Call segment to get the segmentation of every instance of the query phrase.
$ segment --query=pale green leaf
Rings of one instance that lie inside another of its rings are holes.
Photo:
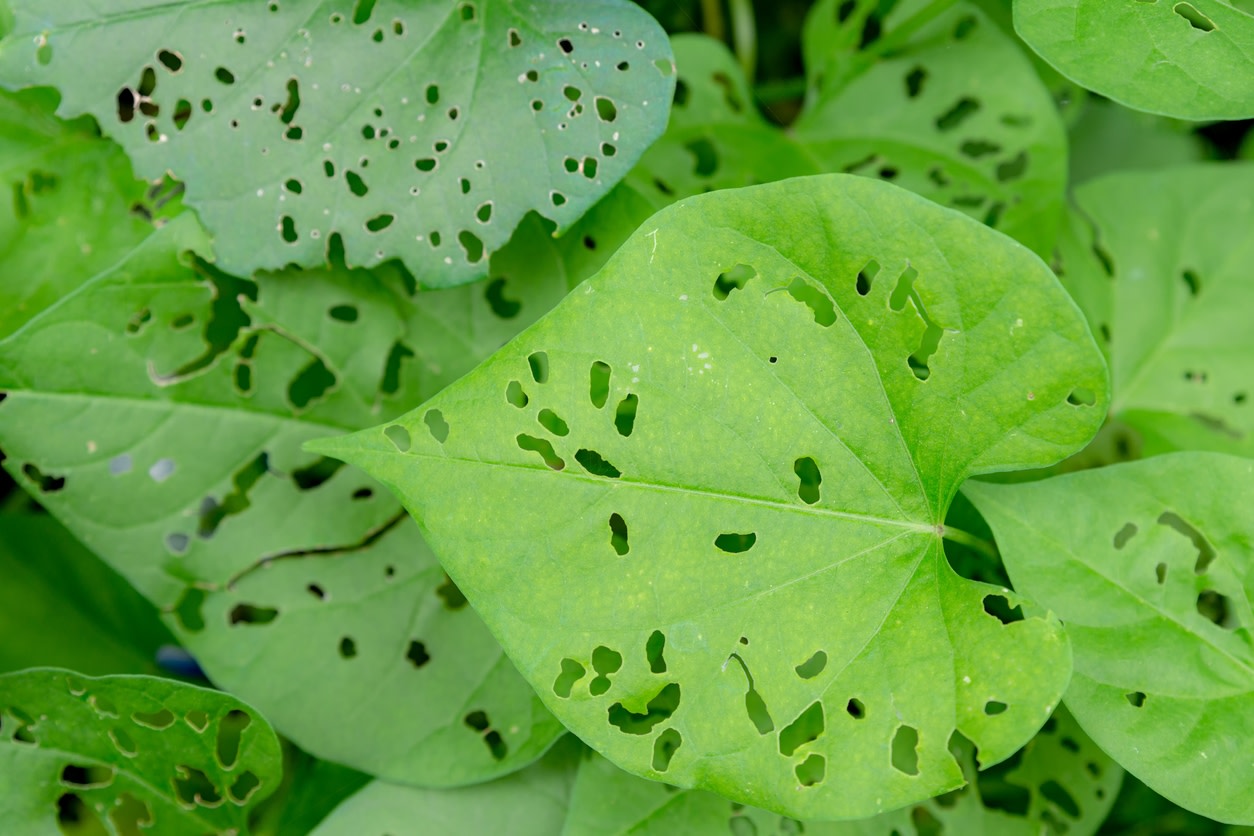
[[[910,803],[962,784],[962,772],[947,747],[956,731],[975,742],[985,766],[1008,757],[1046,720],[1069,676],[1068,648],[1056,621],[1008,616],[1016,595],[954,576],[940,553],[941,522],[958,485],[971,474],[1048,464],[1083,446],[1102,420],[1107,388],[1104,364],[1080,316],[1039,258],[1006,237],[902,190],[864,178],[833,175],[716,193],[680,202],[646,222],[600,273],[491,359],[407,417],[384,427],[311,447],[355,462],[404,496],[445,566],[550,708],[579,736],[629,771],[805,817],[858,817]]]
[[[71,668],[89,674],[125,673],[160,674],[156,661],[157,648],[174,642],[154,608],[47,515],[0,515],[0,627],[0,672],[45,665]]]
[[[337,807],[313,832],[313,836],[384,836],[401,833],[411,836],[444,836],[448,834],[508,834],[512,836],[555,836],[560,832],[567,810],[576,761],[583,747],[573,738],[565,737],[543,759],[524,770],[490,783],[472,787],[439,790],[404,787],[375,780]]]
[[[1110,359],[1113,391],[1112,415],[1148,436],[1164,440],[1148,453],[1169,445],[1254,455],[1254,391],[1249,366],[1254,354],[1254,329],[1249,328],[1249,312],[1254,309],[1254,239],[1247,234],[1254,221],[1254,163],[1197,164],[1152,172],[1116,174],[1088,183],[1076,190],[1077,208],[1060,245],[1060,278],[1086,314]]]
[[[991,524],[1016,589],[1055,611],[1066,624],[1075,652],[1075,675],[1066,696],[1067,704],[1089,735],[1127,770],[1176,804],[1220,821],[1254,825],[1254,768],[1249,743],[1254,737],[1254,549],[1254,526],[1242,498],[1254,495],[1254,463],[1247,459],[1208,453],[1179,453],[1019,486],[969,485],[965,489]]]
[[[1254,5],[1248,0],[1161,0],[1117,2],[1110,0],[1014,0],[1015,29],[1026,42],[1057,69],[1083,86],[1135,109],[1191,120],[1239,119],[1254,116]]]
[[[171,3],[154,0],[114,1],[106,12],[94,0],[15,0],[15,27],[0,47],[0,82],[8,86],[50,85],[62,92],[61,115],[91,114],[124,147],[142,176],[159,177],[169,171],[187,183],[187,197],[213,235],[222,268],[245,275],[290,264],[321,265],[333,237],[339,235],[350,264],[369,267],[398,256],[426,286],[447,287],[487,275],[488,255],[502,247],[529,210],[541,211],[562,227],[571,224],[616,182],[663,129],[674,83],[673,63],[665,34],[647,14],[624,0],[532,4],[516,0],[432,0],[428,2],[301,0]]]
[[[6,831],[17,836],[58,832],[58,815],[90,821],[110,834],[138,833],[140,827],[165,836],[246,833],[249,809],[277,788],[281,772],[279,741],[264,717],[230,695],[163,679],[138,676],[87,677],[67,670],[41,668],[0,676],[0,815]]]
[[[1077,120],[1070,128],[1070,177],[1072,184],[1078,184],[1115,171],[1160,169],[1172,166],[1200,162],[1205,158],[1205,147],[1200,137],[1191,132],[1192,125],[1129,109],[1109,101],[1095,98],[1084,107]]]
[[[852,822],[800,822],[755,808],[747,808],[705,791],[682,790],[634,777],[595,754],[582,763],[571,797],[570,810],[561,836],[669,836],[673,834],[729,834],[733,836],[807,834],[811,836],[1007,836],[1089,836],[1096,833],[1114,803],[1124,772],[1085,735],[1067,711],[1061,707],[1027,746],[1009,760],[985,772],[977,773],[969,744],[956,748],[968,784],[963,788],[911,807]]]

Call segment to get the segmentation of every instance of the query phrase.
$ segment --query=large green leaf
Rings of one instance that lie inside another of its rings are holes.
[[[1254,764],[1249,755],[1254,737],[1254,556],[1254,528],[1244,499],[1254,495],[1254,463],[1247,459],[1208,453],[1180,453],[1019,486],[972,484],[965,489],[991,523],[1015,587],[1059,614],[1066,624],[1075,651],[1075,676],[1065,698],[1069,707],[1094,740],[1128,770],[1164,796],[1203,815],[1233,823],[1254,824]]]
[[[162,834],[234,834],[246,832],[250,808],[277,788],[281,769],[279,742],[266,720],[253,709],[229,695],[167,680],[140,676],[88,677],[61,669],[37,669],[0,676],[0,812],[6,832],[18,835],[56,833],[58,824],[93,821],[107,833],[136,834],[141,827]]]
[[[834,175],[715,193],[681,202],[647,221],[600,273],[479,368],[397,423],[312,447],[357,463],[401,494],[451,575],[552,710],[579,736],[629,771],[809,818],[859,817],[929,797],[963,782],[947,744],[957,732],[976,743],[984,766],[1006,758],[1044,722],[1069,677],[1068,646],[1055,620],[1011,616],[1016,594],[957,578],[940,554],[943,515],[959,484],[970,474],[1050,463],[1081,447],[1101,423],[1107,388],[1104,364],[1079,314],[1039,258],[1003,236],[895,187],[864,178]]]
[[[94,0],[15,0],[15,27],[0,48],[0,82],[8,86],[51,85],[60,89],[62,115],[90,114],[123,145],[141,175],[156,178],[169,171],[187,182],[187,199],[212,232],[222,268],[242,274],[295,264],[320,265],[333,237],[340,236],[350,264],[371,266],[399,256],[427,287],[460,284],[487,274],[487,255],[503,247],[528,210],[539,210],[564,227],[578,218],[621,177],[663,128],[675,81],[666,35],[647,14],[624,0],[586,0],[536,5],[515,0],[361,0],[351,5],[333,0],[169,3],[162,0],[124,0],[104,11]]]
[[[558,742],[544,759],[522,771],[491,783],[473,787],[439,790],[403,787],[379,781],[372,782],[340,805],[313,832],[313,836],[384,836],[401,832],[410,836],[444,836],[448,834],[509,834],[513,836],[554,836],[560,831],[566,812],[577,759],[583,747],[573,738],[568,737]]]
[[[130,673],[159,674],[156,660],[158,648],[173,641],[154,608],[101,561],[73,539],[65,529],[45,515],[0,515],[0,628],[0,672],[45,665],[67,667],[90,674]]]
[[[1109,356],[1113,389],[1112,414],[1157,442],[1147,452],[1184,447],[1254,455],[1254,389],[1249,366],[1254,354],[1254,331],[1249,327],[1248,314],[1254,307],[1254,240],[1247,233],[1254,221],[1254,164],[1228,163],[1186,166],[1154,172],[1117,174],[1088,183],[1075,191],[1079,213],[1074,215],[1060,248],[1060,277],[1087,315]]]
[[[1200,137],[1192,131],[1192,124],[1135,111],[1104,99],[1094,98],[1082,111],[1070,129],[1070,177],[1072,184],[1077,184],[1114,171],[1160,169],[1172,166],[1200,162],[1205,159],[1205,147]]]
[[[255,282],[231,279],[185,253],[204,250],[203,236],[188,213],[155,230],[98,274],[74,273],[63,298],[31,316],[0,344],[0,445],[9,456],[4,466],[81,539],[159,607],[214,681],[254,703],[306,750],[399,780],[436,784],[482,780],[518,768],[538,756],[560,730],[469,608],[462,607],[397,502],[361,475],[300,451],[307,439],[361,427],[409,408],[467,370],[559,299],[566,289],[560,251],[534,218],[493,261],[494,279],[482,285],[412,295],[414,281],[393,264],[368,272],[341,269],[261,275]],[[90,230],[112,220],[107,215],[72,217]],[[6,294],[25,278],[7,271],[0,280]],[[309,683],[317,698],[292,694],[291,683]],[[479,729],[465,718],[479,710],[491,724]]]
[[[1187,119],[1200,120],[1240,119],[1254,116],[1254,8],[1248,0],[1194,0],[1175,2],[1164,0],[1014,0],[1015,29],[1031,47],[1067,77],[1103,95],[1136,109]]]
[[[747,808],[705,791],[677,789],[631,776],[603,758],[593,755],[582,763],[571,797],[570,810],[561,836],[669,836],[673,834],[727,834],[734,836],[805,833],[811,836],[945,836],[1054,836],[1087,836],[1096,833],[1114,803],[1124,772],[1085,735],[1064,708],[1060,708],[1035,738],[1013,758],[984,773],[977,773],[969,746],[957,752],[968,786],[915,806],[852,822],[799,822],[754,808]]]

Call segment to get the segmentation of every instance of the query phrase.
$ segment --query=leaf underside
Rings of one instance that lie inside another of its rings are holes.
[[[1019,486],[1000,486],[972,483],[965,489],[991,524],[1015,586],[1063,618],[1075,652],[1075,675],[1065,697],[1067,705],[1096,743],[1155,791],[1196,813],[1231,823],[1254,825],[1254,769],[1247,742],[1254,737],[1254,556],[1254,531],[1246,505],[1235,498],[1254,496],[1254,461],[1213,453],[1178,453]]]
[[[1069,650],[1056,621],[1018,615],[1014,593],[961,580],[942,559],[937,528],[958,485],[973,473],[1048,464],[1084,445],[1100,423],[1107,397],[1104,363],[1080,317],[1045,266],[1024,248],[957,214],[870,179],[833,174],[684,200],[645,223],[600,273],[486,363],[399,422],[312,448],[357,464],[401,494],[451,575],[552,710],[583,739],[629,771],[804,817],[852,819],[896,807],[958,786],[963,773],[947,747],[956,733],[975,742],[982,765],[1006,758],[1044,722],[1067,680]]]
[[[1189,0],[1154,2],[1111,2],[1107,0],[1014,0],[1015,27],[1020,36],[1056,69],[1087,88],[1136,109],[1192,120],[1233,120],[1254,117],[1254,10],[1246,0]]]
[[[485,276],[489,255],[502,247],[529,210],[541,211],[561,227],[571,224],[617,182],[663,129],[674,84],[674,66],[665,34],[645,12],[622,0],[533,5],[516,0],[447,0],[419,3],[384,0],[346,4],[330,0],[170,3],[128,0],[103,12],[92,0],[20,1],[13,4],[15,27],[0,48],[0,82],[11,88],[42,84],[59,88],[62,115],[90,114],[129,153],[139,174],[156,178],[169,171],[187,183],[187,200],[213,234],[220,267],[242,275],[292,264],[319,266],[337,235],[351,265],[370,266],[399,257],[425,286],[447,287]]]

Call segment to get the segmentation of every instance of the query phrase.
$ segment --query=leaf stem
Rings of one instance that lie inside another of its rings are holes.
[[[757,50],[757,39],[753,0],[729,0],[734,50],[747,81],[752,84],[756,74]]]
[[[722,0],[701,0],[702,21],[705,33],[716,40],[724,41],[726,36],[726,27],[722,9]]]
[[[999,560],[1000,556],[995,544],[965,531],[948,526],[942,526],[942,537],[966,546],[993,560]]]

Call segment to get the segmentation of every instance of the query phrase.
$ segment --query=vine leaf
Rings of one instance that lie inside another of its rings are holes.
[[[368,267],[398,257],[429,287],[446,287],[486,276],[489,255],[502,247],[529,210],[541,211],[563,228],[578,218],[621,177],[663,129],[674,83],[673,63],[665,34],[646,12],[623,0],[591,0],[574,5],[529,4],[514,0],[453,0],[416,4],[392,0],[346,4],[329,0],[288,0],[180,5],[128,0],[103,11],[89,0],[58,3],[54,10],[37,0],[13,2],[14,27],[0,48],[0,82],[9,87],[50,85],[61,91],[60,115],[90,114],[130,154],[139,175],[158,178],[169,171],[187,183],[187,200],[213,234],[220,267],[240,275],[297,264],[318,267],[337,235],[351,264]]]
[[[1246,313],[1254,307],[1254,243],[1243,233],[1254,221],[1254,163],[1187,165],[1154,172],[1116,174],[1087,183],[1076,190],[1077,208],[1059,248],[1060,278],[1085,312],[1110,361],[1113,391],[1112,414],[1141,433],[1146,454],[1183,449],[1204,449],[1248,456],[1254,454],[1254,392],[1247,361],[1254,353],[1254,338]]]
[[[165,834],[246,833],[250,809],[278,788],[283,768],[279,740],[260,713],[229,695],[169,680],[143,676],[88,677],[61,669],[39,668],[0,676],[0,773],[6,789],[0,803],[6,826],[20,832],[57,831],[57,820],[88,823],[105,833],[104,818],[110,832],[137,832],[142,828]]]
[[[680,201],[644,224],[600,272],[485,364],[400,421],[309,448],[357,464],[401,494],[449,572],[550,708],[580,737],[629,771],[808,818],[860,817],[929,797],[963,782],[948,745],[956,732],[975,742],[984,766],[1005,759],[1041,726],[1068,680],[1069,649],[1053,618],[1021,617],[1015,593],[959,579],[943,560],[939,535],[950,499],[969,474],[1051,463],[1084,445],[1102,420],[1107,387],[1104,363],[1078,312],[1041,261],[1008,238],[895,187],[864,178],[829,174]]]
[[[1238,6],[1244,0],[1192,0],[1177,2],[1110,3],[1105,0],[1014,0],[1014,26],[1023,40],[1063,74],[1089,89],[1135,109],[1191,120],[1233,120],[1254,117],[1254,16]]]
[[[1095,741],[1129,771],[1166,798],[1200,814],[1231,823],[1254,825],[1254,767],[1248,755],[1248,742],[1254,735],[1254,621],[1250,606],[1254,596],[1254,533],[1247,512],[1232,505],[1232,497],[1254,495],[1254,461],[1215,453],[1177,453],[1023,485],[1001,486],[972,482],[964,489],[992,525],[1015,587],[1058,613],[1066,623],[1075,651],[1075,676],[1066,695],[1067,705]]]
[[[983,773],[978,773],[969,743],[955,747],[967,784],[961,790],[871,818],[852,822],[798,821],[732,802],[711,793],[694,790],[682,791],[632,776],[595,754],[583,760],[574,786],[563,836],[621,833],[658,836],[674,833],[805,834],[812,836],[888,836],[909,833],[955,836],[983,833],[1022,836],[1064,832],[1072,836],[1095,835],[1115,801],[1124,772],[1090,740],[1061,706],[1034,739],[1008,760]]]

